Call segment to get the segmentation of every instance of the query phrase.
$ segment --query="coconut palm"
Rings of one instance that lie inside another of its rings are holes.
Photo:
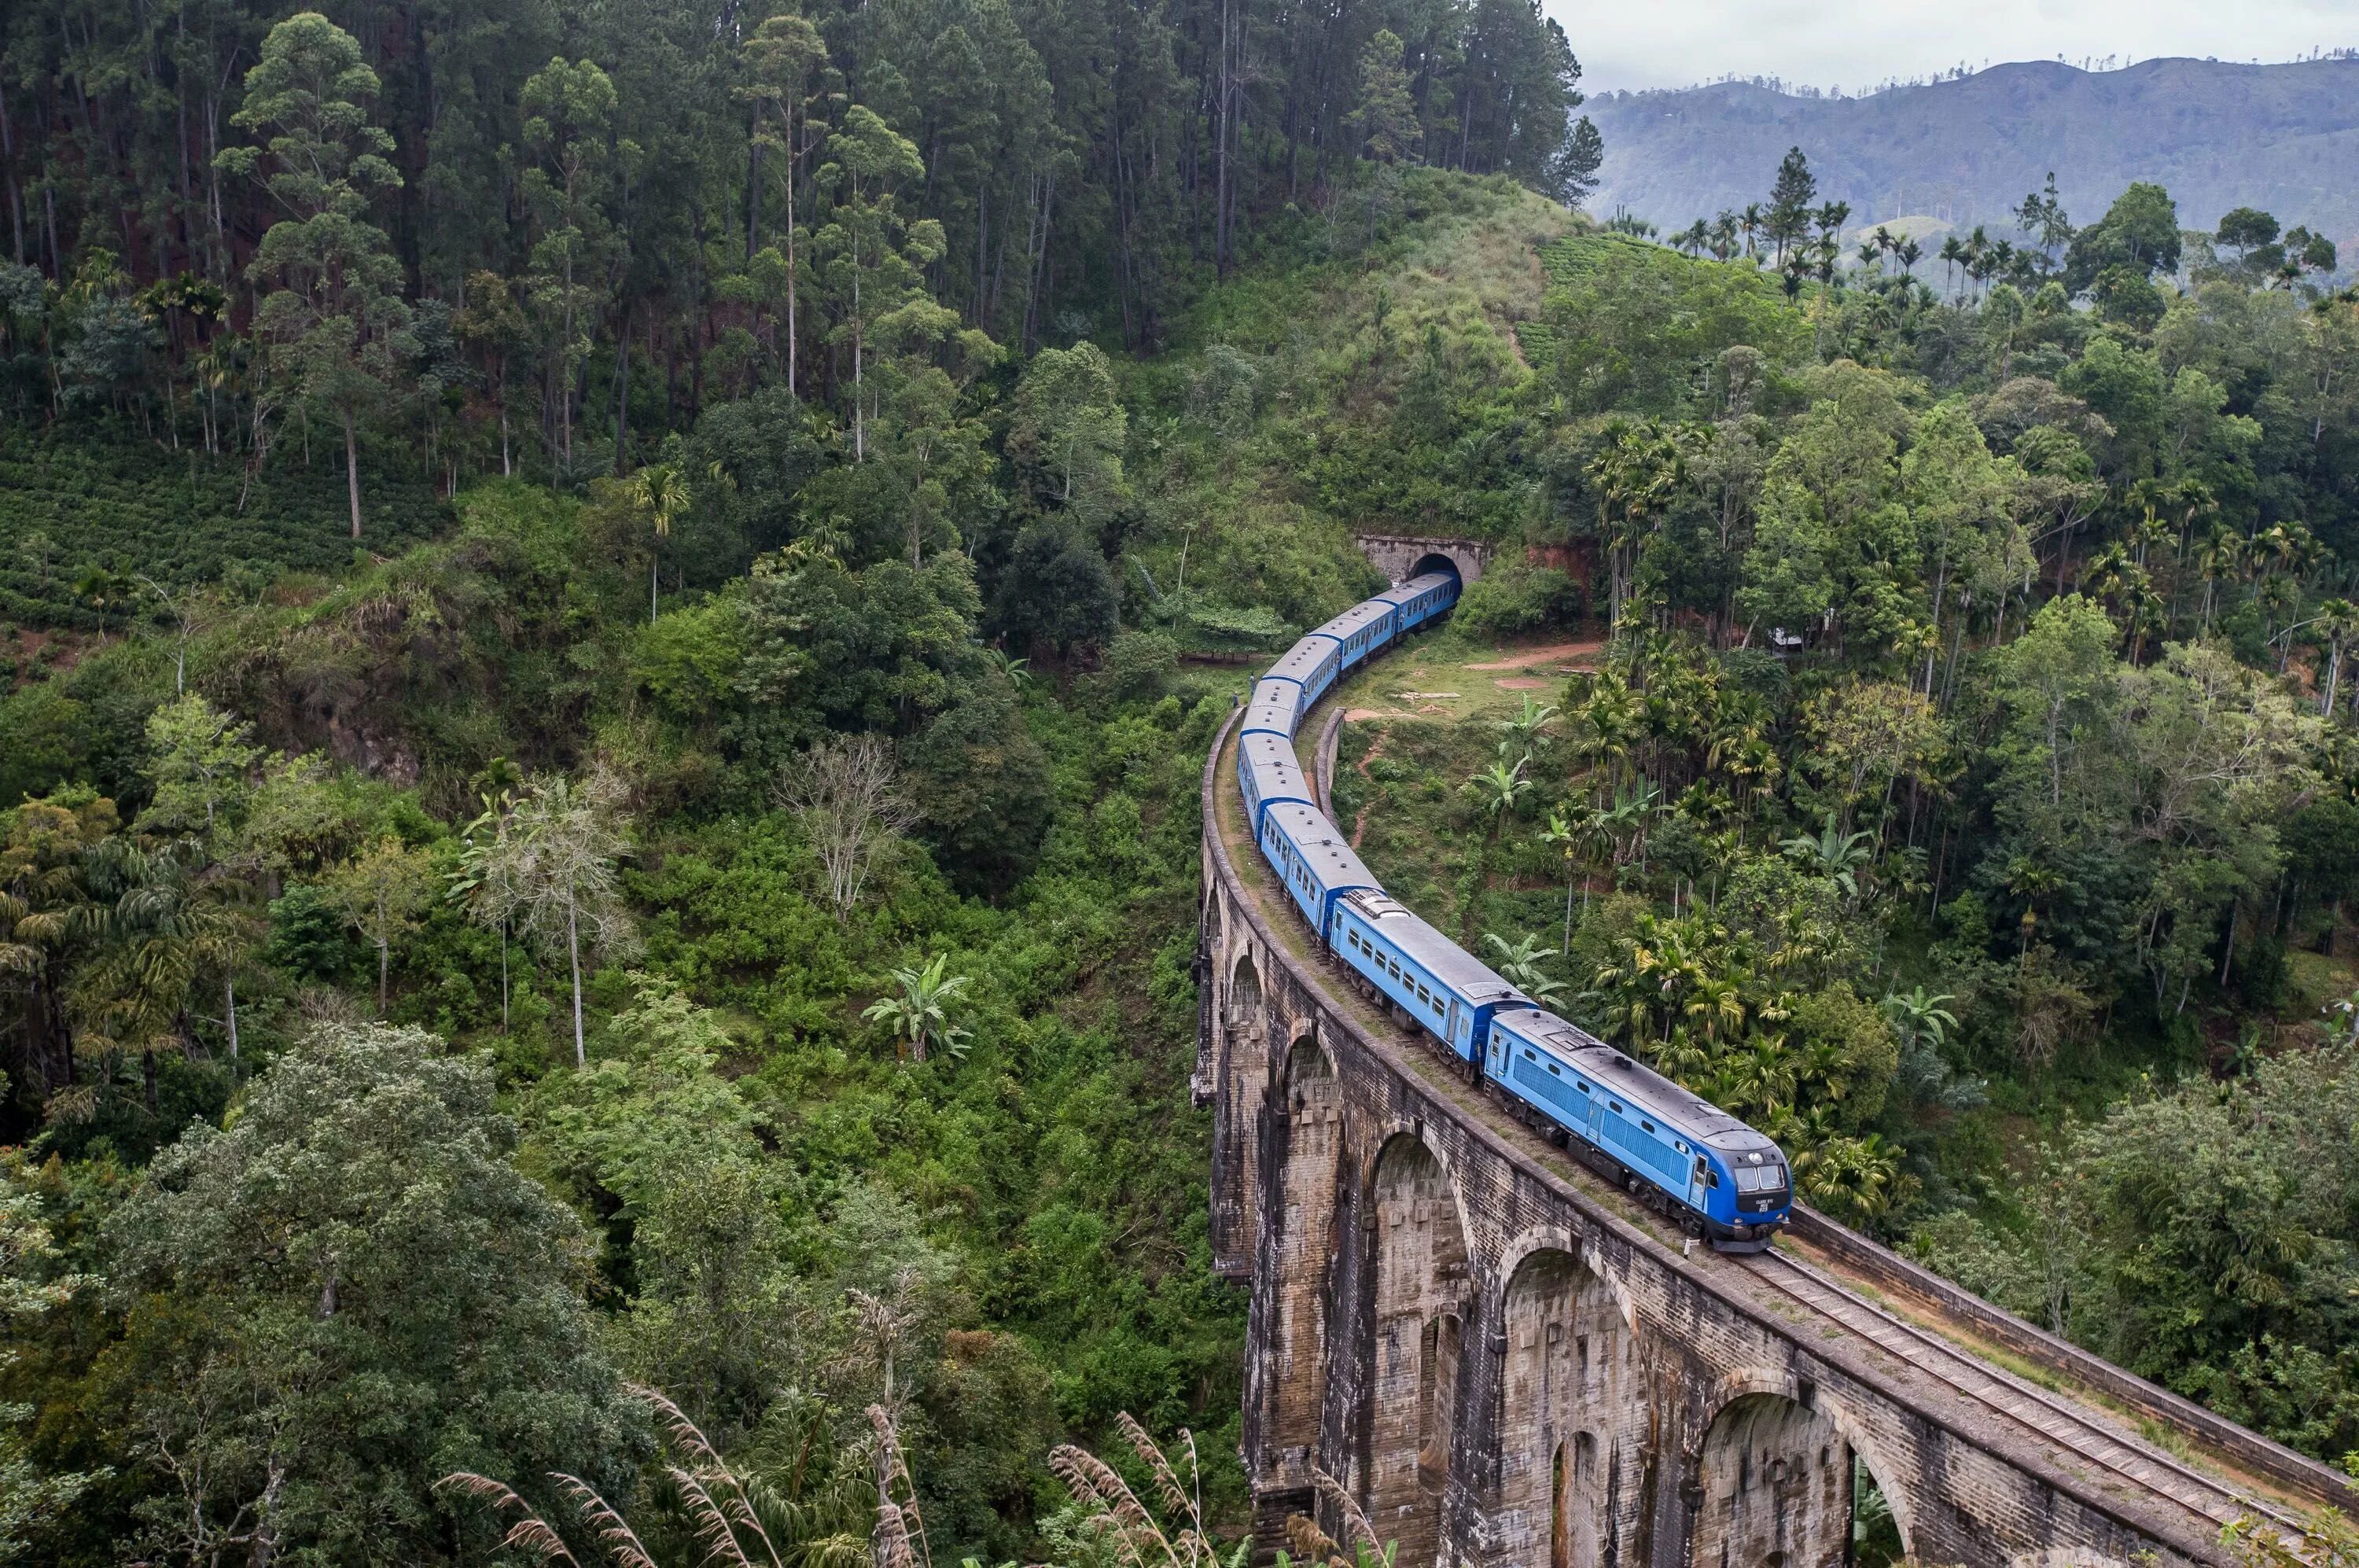
[[[1570,937],[1572,922],[1572,903],[1578,860],[1582,848],[1597,841],[1599,831],[1595,811],[1582,808],[1560,809],[1553,812],[1539,836],[1542,842],[1559,849],[1567,869],[1563,950],[1570,953]],[[1584,918],[1587,911],[1587,877],[1580,876]]]
[[[1497,727],[1506,733],[1509,745],[1520,743],[1520,748],[1528,753],[1537,746],[1542,731],[1560,715],[1556,705],[1536,703],[1527,692],[1522,697],[1522,710],[1517,715],[1497,722]]]
[[[900,994],[881,997],[863,1012],[864,1018],[886,1024],[897,1039],[897,1052],[920,1062],[928,1061],[930,1048],[939,1045],[958,1059],[965,1056],[970,1031],[954,1021],[952,1015],[959,999],[971,984],[971,976],[947,974],[948,953],[935,955],[925,965],[897,968],[890,972]]]

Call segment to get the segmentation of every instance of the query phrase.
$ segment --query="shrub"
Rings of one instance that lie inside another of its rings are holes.
[[[1476,635],[1502,637],[1571,626],[1581,619],[1586,612],[1585,595],[1580,584],[1560,570],[1512,558],[1500,563],[1465,591],[1458,607],[1457,618]]]

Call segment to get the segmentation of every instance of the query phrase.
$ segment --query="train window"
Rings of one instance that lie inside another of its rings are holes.
[[[1707,1176],[1707,1184],[1710,1189],[1718,1190],[1722,1184],[1717,1171],[1708,1171]]]
[[[1584,1094],[1593,1093],[1592,1087],[1584,1081],[1576,1079],[1576,1082],[1581,1092]]]
[[[1523,1051],[1523,1055],[1524,1059],[1528,1061],[1537,1060],[1535,1053],[1527,1048]]]
[[[1704,1181],[1712,1175],[1707,1160],[1699,1155],[1694,1160],[1694,1179],[1700,1181]]]
[[[1614,1112],[1621,1114],[1624,1110],[1624,1106],[1617,1101],[1609,1100],[1609,1106]]]
[[[1560,1070],[1558,1064],[1552,1062],[1548,1064],[1548,1071],[1552,1074],[1557,1075],[1560,1075]]]
[[[1652,1122],[1642,1118],[1640,1125],[1644,1131],[1650,1134],[1655,1133],[1657,1129]]]

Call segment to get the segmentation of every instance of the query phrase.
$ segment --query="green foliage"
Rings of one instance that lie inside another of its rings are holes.
[[[1563,571],[1511,558],[1501,562],[1466,590],[1454,613],[1458,620],[1475,635],[1502,637],[1564,628],[1575,625],[1583,615],[1585,596],[1577,583]]]
[[[107,1274],[130,1295],[119,1335],[92,1370],[92,1397],[141,1438],[126,1456],[147,1471],[150,1493],[135,1513],[155,1551],[190,1552],[223,1534],[267,1527],[287,1548],[344,1560],[400,1541],[413,1561],[444,1561],[454,1523],[432,1483],[455,1465],[534,1475],[564,1468],[612,1489],[629,1463],[637,1426],[594,1339],[580,1290],[587,1245],[577,1219],[506,1162],[516,1129],[495,1107],[492,1074],[413,1030],[328,1031],[282,1058],[256,1080],[227,1132],[201,1123],[161,1156],[103,1226]]]
[[[239,472],[190,453],[172,453],[135,439],[111,440],[103,434],[39,432],[14,423],[0,427],[0,535],[11,542],[0,560],[0,622],[91,630],[121,628],[132,615],[92,604],[74,586],[94,566],[127,576],[141,572],[174,587],[217,583],[232,604],[251,599],[284,572],[320,572],[347,564],[352,546],[332,521],[344,507],[340,464],[285,463],[248,481]],[[447,528],[451,514],[425,480],[387,475],[366,496],[368,533],[375,548],[393,550]]]

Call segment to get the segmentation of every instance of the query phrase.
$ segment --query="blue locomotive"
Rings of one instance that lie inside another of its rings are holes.
[[[1788,1165],[1772,1139],[1532,1001],[1384,890],[1319,806],[1292,742],[1310,709],[1348,671],[1452,607],[1460,589],[1454,572],[1417,576],[1307,633],[1256,684],[1241,730],[1236,762],[1240,789],[1260,852],[1325,950],[1400,1019],[1423,1030],[1468,1068],[1542,1118],[1566,1146],[1724,1251],[1760,1251],[1789,1216],[1792,1185]]]

